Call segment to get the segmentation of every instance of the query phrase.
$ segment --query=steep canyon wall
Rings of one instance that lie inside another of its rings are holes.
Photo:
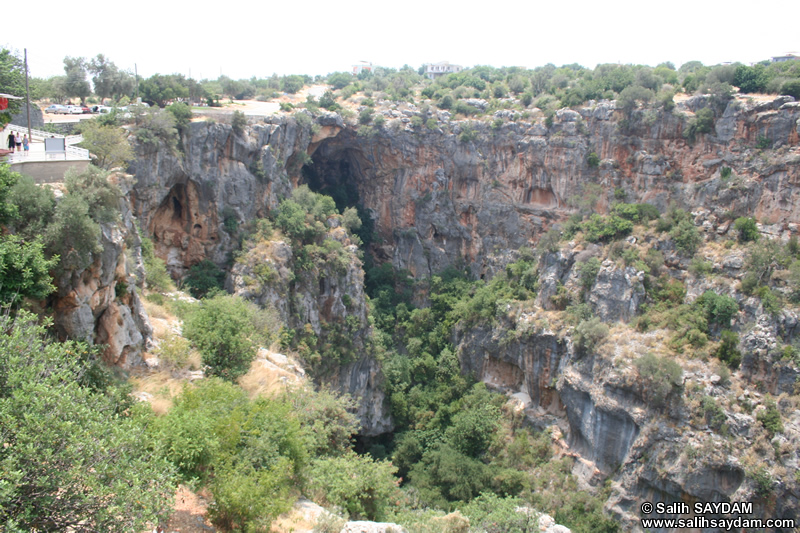
[[[223,266],[238,245],[225,220],[242,224],[265,215],[311,175],[319,192],[337,193],[343,190],[372,214],[378,238],[370,244],[372,256],[423,279],[461,261],[478,277],[491,278],[524,246],[534,246],[544,231],[563,221],[593,194],[595,211],[605,212],[615,198],[654,204],[664,211],[672,201],[693,213],[696,226],[709,235],[727,234],[731,216],[756,216],[763,234],[781,238],[797,234],[800,221],[800,104],[784,96],[766,101],[735,97],[719,112],[713,130],[690,141],[683,136],[697,109],[713,104],[705,96],[680,102],[675,110],[639,109],[626,117],[611,101],[558,111],[551,121],[535,111],[529,119],[494,122],[453,120],[444,112],[437,115],[437,128],[412,127],[401,110],[386,109],[387,125],[365,132],[331,112],[314,119],[280,116],[254,121],[240,132],[225,124],[193,122],[179,152],[139,150],[132,170],[138,180],[131,194],[134,211],[175,276],[206,257]],[[576,262],[592,255],[592,249],[568,248],[541,258],[539,295],[532,309],[511,309],[498,325],[455,330],[453,339],[464,371],[521,400],[530,424],[559,428],[566,452],[576,455],[576,475],[593,486],[610,477],[613,490],[607,508],[633,529],[639,501],[729,501],[755,497],[744,465],[732,455],[708,453],[701,462],[685,452],[690,448],[724,446],[715,435],[688,425],[687,407],[676,401],[654,410],[633,370],[619,370],[607,361],[625,353],[586,357],[576,348],[567,328],[552,315],[550,298],[560,286],[577,287]],[[357,309],[357,338],[368,330],[363,282],[362,264],[354,253],[343,272],[315,272],[326,280],[293,281],[293,297],[304,303],[299,319],[286,309],[283,317],[296,328],[306,323],[319,334],[319,317]],[[762,383],[773,394],[789,391],[798,375],[792,368],[770,366],[762,356],[777,339],[792,340],[798,318],[788,311],[775,319],[740,295],[735,295],[756,327],[744,337],[743,378]],[[587,304],[608,324],[634,319],[643,298],[641,272],[607,262],[587,296]],[[380,366],[359,347],[355,360],[328,377],[339,388],[362,398],[360,411],[365,434],[373,436],[392,429],[380,389]],[[281,309],[289,291],[285,274],[270,289],[248,290],[245,271],[234,265],[228,286],[246,297]],[[795,516],[799,496],[784,486],[775,499],[762,501],[760,510],[773,516]],[[263,259],[279,273],[291,255],[284,242],[274,241]],[[752,415],[740,414],[731,417],[732,431],[746,443]],[[710,373],[684,373],[684,383],[714,392]],[[644,335],[623,342],[634,355],[646,352],[649,339]],[[735,280],[742,261],[728,257],[719,269]],[[653,242],[664,249],[668,266],[675,272],[686,267],[663,243]],[[691,295],[715,288],[708,281],[688,282]]]

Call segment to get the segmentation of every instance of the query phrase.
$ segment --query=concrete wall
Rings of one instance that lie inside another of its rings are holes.
[[[37,104],[31,102],[30,106],[31,116],[31,128],[35,129],[42,128],[44,125],[43,113]],[[12,117],[11,123],[21,126],[27,127],[27,106],[23,100],[22,105],[19,113],[13,116]]]
[[[89,165],[89,161],[33,161],[29,162],[12,163],[11,170],[32,177],[36,183],[53,183],[63,181],[64,175],[69,168],[74,168],[79,172],[85,171]]]

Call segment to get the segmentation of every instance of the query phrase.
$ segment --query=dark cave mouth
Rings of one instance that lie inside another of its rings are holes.
[[[322,141],[313,154],[311,161],[301,168],[301,184],[306,184],[311,191],[329,196],[334,200],[338,211],[342,214],[346,208],[355,208],[362,222],[362,227],[354,232],[361,239],[364,250],[369,250],[370,244],[374,241],[375,223],[373,211],[361,201],[363,196],[358,186],[369,181],[363,172],[359,163],[359,154],[357,149],[342,146],[337,138]]]

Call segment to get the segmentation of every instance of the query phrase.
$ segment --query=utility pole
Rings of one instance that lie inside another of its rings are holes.
[[[25,48],[24,51],[25,78],[26,92],[27,123],[28,131],[28,139],[29,145],[32,141],[31,127],[30,106],[29,83],[28,78],[27,48]]]

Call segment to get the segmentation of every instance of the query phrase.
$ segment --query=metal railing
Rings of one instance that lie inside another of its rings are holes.
[[[31,128],[31,139],[38,139],[42,140],[46,138],[64,138],[67,145],[72,145],[77,144],[83,141],[82,135],[72,135],[66,136],[62,134],[50,132]],[[7,127],[10,131],[24,135],[28,133],[28,128],[26,127],[13,124],[8,124]]]

